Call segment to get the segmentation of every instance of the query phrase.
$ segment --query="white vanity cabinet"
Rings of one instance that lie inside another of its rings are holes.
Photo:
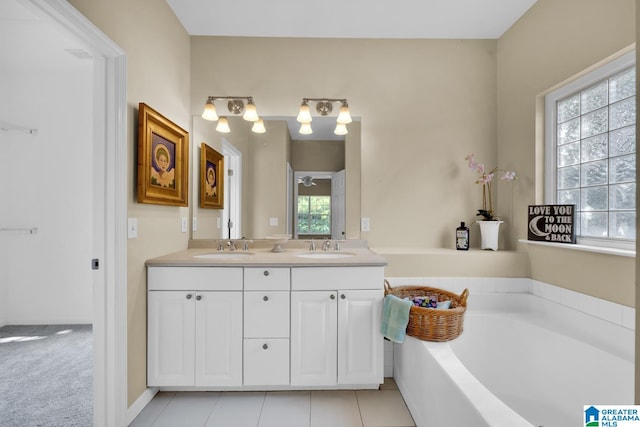
[[[379,267],[361,267],[317,268],[292,268],[291,317],[291,386],[312,386],[316,385],[333,386],[380,384],[383,380],[383,338],[380,332],[383,292],[383,269]]]
[[[244,381],[244,385],[253,386],[288,385],[289,381],[290,291],[290,268],[245,268],[244,273]]]
[[[148,267],[148,359],[147,380],[148,386],[242,386],[242,268],[166,267]]]
[[[250,264],[194,265],[194,261],[181,263],[181,257],[147,263],[148,301],[147,386],[187,390],[216,390],[377,388],[383,381],[383,338],[380,332],[383,294],[384,265],[317,265],[318,261],[303,261],[290,254],[287,263],[255,262],[261,256],[255,253]]]

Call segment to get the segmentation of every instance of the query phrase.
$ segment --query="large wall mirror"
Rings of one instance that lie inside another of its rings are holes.
[[[240,238],[257,239],[276,234],[291,234],[294,238],[305,239],[313,238],[360,239],[360,207],[361,145],[360,120],[356,118],[348,126],[349,134],[339,137],[332,134],[336,117],[313,117],[313,135],[300,135],[294,117],[263,117],[267,132],[260,134],[251,132],[251,124],[238,117],[229,117],[231,133],[216,132],[216,124],[194,115],[191,139],[191,163],[192,173],[190,202],[193,228],[192,239],[236,239]],[[224,156],[224,169],[221,173],[224,209],[202,208],[200,203],[201,160],[200,155],[202,142]]]

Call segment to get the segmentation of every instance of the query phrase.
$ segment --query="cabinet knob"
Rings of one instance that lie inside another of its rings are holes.
[[[263,298],[263,302],[264,300],[265,302],[269,300],[269,297],[268,296],[264,296]]]
[[[196,298],[197,301],[199,301],[203,298],[202,297],[201,295],[197,295]]]
[[[186,297],[187,300],[190,300],[192,298],[192,294],[187,294]]]
[[[346,298],[345,294],[341,294],[340,298],[342,299],[346,299]]]
[[[331,300],[333,300],[337,297],[333,294],[331,294],[330,297]]]
[[[269,271],[265,270],[263,273],[264,276],[269,276]]]
[[[268,348],[268,344],[264,343],[266,344],[263,344],[262,348],[265,350],[269,349]]]

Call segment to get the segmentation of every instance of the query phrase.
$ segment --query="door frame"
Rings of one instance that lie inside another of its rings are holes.
[[[226,139],[222,137],[222,150],[225,162],[224,179],[224,202],[222,231],[220,237],[223,239],[227,238],[240,239],[242,236],[242,199],[243,195],[242,190],[242,153],[232,144]],[[228,221],[231,220],[233,226],[231,236],[228,235]],[[233,171],[230,177],[229,171]]]
[[[91,49],[94,56],[93,139],[94,194],[93,201],[93,253],[90,257],[98,259],[99,268],[93,272],[93,346],[94,360],[93,389],[94,426],[126,426],[127,394],[127,298],[126,294],[127,276],[126,224],[127,208],[127,142],[126,57],[125,52],[71,5],[57,0],[26,0],[48,19],[75,35]]]

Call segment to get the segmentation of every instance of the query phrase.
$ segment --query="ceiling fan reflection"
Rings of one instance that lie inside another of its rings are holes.
[[[317,184],[313,181],[313,177],[309,176],[305,176],[297,179],[299,184],[301,183],[306,187],[314,186]]]

